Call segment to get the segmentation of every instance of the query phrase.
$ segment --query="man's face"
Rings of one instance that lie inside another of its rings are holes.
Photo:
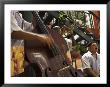
[[[91,46],[91,51],[94,53],[98,52],[98,47],[96,43],[92,43]]]

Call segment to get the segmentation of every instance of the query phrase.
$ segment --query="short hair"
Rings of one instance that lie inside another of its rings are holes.
[[[58,26],[54,26],[52,29],[58,32],[60,31],[60,27]]]
[[[90,42],[87,44],[87,47],[90,47],[93,43],[97,43],[94,41]]]

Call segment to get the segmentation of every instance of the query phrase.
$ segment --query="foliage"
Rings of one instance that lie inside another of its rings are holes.
[[[87,50],[85,46],[81,44],[76,44],[75,46],[76,50],[80,52],[82,54],[86,52],[87,52]]]

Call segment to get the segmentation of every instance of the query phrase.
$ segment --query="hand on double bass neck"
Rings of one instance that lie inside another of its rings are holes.
[[[44,39],[44,43],[48,45],[49,48],[51,48],[54,43],[54,41],[52,37],[50,36],[52,35],[46,35],[45,33]]]

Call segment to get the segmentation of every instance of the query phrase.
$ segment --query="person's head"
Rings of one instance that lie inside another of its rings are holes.
[[[61,30],[59,26],[54,26],[52,29],[56,31],[60,34],[61,32]]]
[[[96,42],[91,42],[90,44],[89,42],[88,48],[89,46],[89,50],[93,53],[99,52],[98,51],[98,47]]]

